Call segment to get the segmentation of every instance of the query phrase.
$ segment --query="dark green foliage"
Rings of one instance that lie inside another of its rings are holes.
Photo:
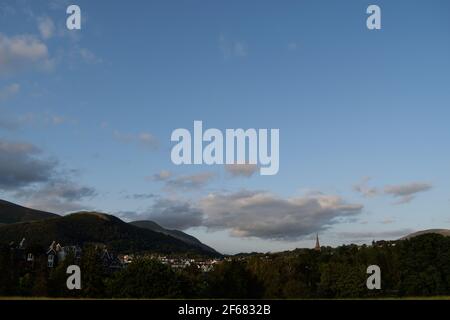
[[[183,291],[181,277],[177,274],[169,267],[154,260],[146,259],[138,259],[131,264],[124,270],[113,275],[113,277],[107,281],[107,288],[108,296],[115,298],[173,298],[183,296]]]
[[[83,253],[80,266],[81,272],[81,279],[82,287],[81,294],[85,297],[100,298],[104,297],[106,288],[105,285],[105,280],[107,276],[107,271],[103,264],[101,257],[103,251],[97,247],[93,246],[88,246],[83,249]]]
[[[208,276],[208,282],[207,297],[212,298],[226,298],[233,299],[256,298],[261,298],[262,286],[258,281],[256,277],[247,267],[245,263],[236,261],[232,261],[230,262],[225,262],[217,266]]]
[[[450,238],[434,234],[429,234],[407,240],[399,243],[398,249],[399,253],[400,267],[404,272],[400,275],[400,293],[404,295],[434,295],[447,294],[450,290],[449,282],[450,272]]]
[[[18,280],[18,276],[16,272],[16,266],[15,268],[13,257],[11,256],[11,252],[8,246],[0,246],[0,295],[10,295],[14,292],[14,288]]]
[[[37,257],[34,269],[15,263],[16,257],[7,245],[0,248],[0,295],[111,298],[273,298],[281,299],[302,298],[359,298],[450,295],[450,237],[432,234],[428,234],[402,241],[377,243],[372,246],[341,246],[337,248],[322,248],[322,252],[306,249],[298,249],[293,251],[274,254],[254,254],[237,256],[228,261],[219,263],[212,272],[204,273],[194,266],[177,271],[152,259],[140,258],[118,272],[108,272],[101,261],[102,250],[97,246],[88,246],[84,248],[80,265],[82,272],[82,291],[67,291],[65,284],[67,277],[65,273],[67,265],[74,263],[73,257],[68,257],[54,269],[47,268],[45,255],[38,255],[43,250],[38,247],[26,249],[35,251]],[[366,286],[367,275],[366,270],[369,265],[377,265],[381,267],[382,290],[369,291]]]

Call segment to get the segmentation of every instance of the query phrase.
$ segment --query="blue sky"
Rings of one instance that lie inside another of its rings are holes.
[[[60,213],[86,209],[93,209],[115,214],[125,219],[152,219],[167,227],[183,229],[224,253],[244,251],[274,251],[314,245],[314,234],[318,232],[324,245],[398,238],[408,232],[429,228],[450,228],[450,150],[447,146],[450,138],[450,4],[446,1],[246,1],[77,1],[82,13],[82,30],[69,31],[65,27],[67,1],[2,1],[0,8],[0,132],[0,198]],[[274,176],[262,176],[248,168],[227,168],[223,166],[175,166],[170,161],[171,133],[176,128],[192,129],[194,120],[202,120],[206,128],[280,128],[280,172]],[[366,28],[366,8],[371,4],[379,4],[382,14],[382,30],[371,31]]]

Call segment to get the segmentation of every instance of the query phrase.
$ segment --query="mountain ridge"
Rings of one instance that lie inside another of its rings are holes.
[[[19,242],[22,238],[26,238],[27,242],[47,246],[53,241],[57,241],[64,245],[83,245],[89,243],[103,244],[119,252],[127,253],[138,252],[184,253],[204,255],[221,255],[217,251],[203,244],[197,239],[183,233],[189,241],[164,233],[164,229],[157,231],[132,225],[113,215],[92,211],[84,211],[72,213],[64,216],[37,210],[31,209],[2,200],[0,200],[0,243]]]
[[[55,218],[59,217],[59,215],[52,213],[29,208],[19,205],[13,203],[5,200],[0,199],[0,225],[5,224],[18,223],[22,222],[37,221],[46,219]]]
[[[425,229],[427,230],[422,230],[415,232],[409,234],[399,239],[400,240],[405,240],[413,238],[419,236],[427,234],[439,234],[445,236],[450,236],[450,229]]]
[[[213,253],[217,253],[217,251],[203,243],[196,238],[190,235],[183,232],[183,231],[167,229],[161,226],[154,221],[146,220],[135,221],[129,222],[129,224],[142,228],[147,229],[164,234],[171,236],[182,241],[199,247],[207,251],[211,251]]]

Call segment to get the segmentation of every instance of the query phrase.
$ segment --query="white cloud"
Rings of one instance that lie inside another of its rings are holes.
[[[229,229],[232,235],[242,237],[254,237],[266,239],[293,240],[301,238],[315,232],[326,229],[331,225],[339,222],[341,218],[353,216],[361,212],[363,205],[346,203],[340,196],[330,195],[303,196],[288,198],[282,198],[267,192],[259,191],[244,191],[226,194],[211,194],[200,201],[200,207],[205,215],[204,224],[208,227],[214,229]]]
[[[53,62],[50,60],[47,46],[42,41],[31,35],[21,35],[10,37],[0,33],[0,74],[9,74],[21,71],[30,68],[42,70],[47,70],[53,66]]]
[[[42,38],[46,40],[51,38],[54,35],[55,31],[55,25],[52,19],[48,17],[40,17],[42,18],[38,18],[38,28]]]
[[[289,241],[304,238],[316,232],[326,230],[331,226],[355,216],[361,212],[364,207],[360,204],[351,204],[344,201],[340,196],[319,194],[286,198],[282,198],[265,191],[253,191],[243,190],[235,193],[214,193],[202,198],[196,202],[189,202],[174,198],[168,199],[158,198],[150,208],[142,213],[126,212],[121,215],[127,219],[141,219],[153,220],[165,227],[185,230],[189,228],[202,226],[209,230],[228,230],[231,235],[244,238],[249,237]]]

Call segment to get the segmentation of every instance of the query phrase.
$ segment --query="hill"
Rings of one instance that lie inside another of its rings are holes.
[[[28,208],[2,200],[0,200],[0,226],[5,224],[9,224],[23,222],[37,221],[51,218],[55,218],[59,217],[58,215],[51,213],[32,209]]]
[[[427,234],[439,234],[445,236],[450,236],[450,230],[448,229],[427,229],[429,230],[424,230],[412,233],[406,236],[401,238],[400,240],[410,239],[415,237]]]
[[[12,241],[19,242],[22,238],[26,238],[28,243],[32,243],[47,247],[54,240],[60,243],[64,246],[69,245],[82,245],[90,243],[103,244],[120,253],[155,252],[167,254],[173,253],[182,254],[189,254],[212,255],[210,251],[205,250],[198,246],[189,244],[173,237],[162,233],[134,226],[127,223],[114,216],[96,212],[80,212],[72,214],[66,216],[31,222],[27,222],[4,225],[0,225],[0,243],[8,243]]]
[[[155,222],[151,221],[134,221],[130,223],[131,225],[150,230],[167,235],[171,236],[186,243],[190,245],[197,246],[203,250],[208,251],[214,254],[218,254],[214,249],[204,244],[196,238],[181,231],[177,230],[172,230],[166,229],[161,226]]]

